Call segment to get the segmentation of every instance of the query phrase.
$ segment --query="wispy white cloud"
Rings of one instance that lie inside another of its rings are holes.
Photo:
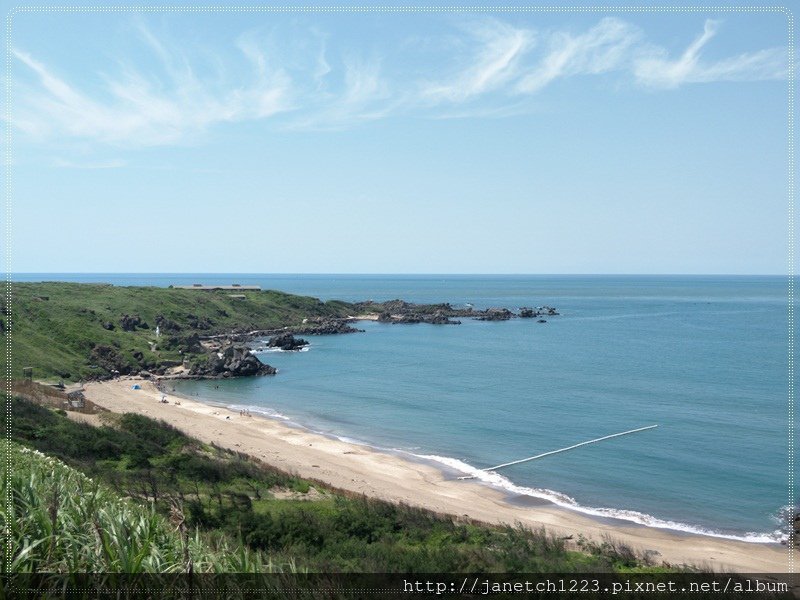
[[[318,90],[324,85],[325,78],[332,70],[332,69],[327,59],[327,36],[315,30],[312,32],[320,39],[318,54],[317,52],[315,67],[312,74],[313,78],[317,85]]]
[[[323,130],[339,130],[361,122],[379,119],[395,111],[402,101],[399,96],[394,96],[389,83],[382,75],[380,60],[364,60],[353,57],[343,60],[342,67],[343,75],[339,84],[324,82],[320,79],[334,70],[328,65],[326,73],[314,77],[317,89],[317,93],[309,92],[309,100],[305,108],[289,118],[283,126],[288,129]],[[321,73],[320,68],[315,73]]]
[[[616,18],[604,18],[595,26],[583,34],[575,35],[565,32],[554,32],[548,36],[546,53],[528,71],[517,83],[515,87],[518,92],[527,94],[536,93],[557,79],[579,75],[595,75],[619,69],[624,65],[629,56],[629,51],[642,37],[640,31],[635,27]]]
[[[412,114],[434,118],[496,118],[533,110],[530,99],[558,80],[579,76],[615,75],[620,81],[630,80],[652,89],[673,89],[687,84],[720,81],[755,81],[787,77],[787,48],[771,48],[710,61],[703,56],[719,29],[717,21],[706,21],[702,33],[676,58],[646,40],[643,30],[619,18],[604,18],[584,31],[536,30],[493,19],[460,22],[460,28],[442,35],[443,46],[416,44],[418,62],[410,69],[402,61],[409,48],[384,46],[381,54],[351,47],[343,50],[342,41],[313,28],[282,37],[277,29],[244,31],[230,47],[210,49],[183,45],[164,35],[155,35],[142,20],[133,22],[141,45],[147,50],[138,64],[122,63],[114,74],[95,74],[96,89],[79,84],[20,48],[15,48],[14,126],[33,138],[85,140],[130,147],[186,143],[218,124],[272,119],[277,127],[296,129],[339,129],[396,114]]]
[[[454,102],[458,103],[496,89],[506,84],[518,74],[520,64],[524,56],[535,44],[535,33],[529,29],[517,28],[495,20],[490,20],[468,28],[470,35],[479,45],[466,59],[467,66],[448,80],[437,82],[426,82],[420,89],[421,100]]]
[[[131,146],[165,145],[180,142],[220,122],[233,122],[264,118],[291,109],[288,100],[291,84],[287,75],[279,69],[268,71],[252,56],[253,68],[245,79],[233,85],[213,87],[195,75],[188,63],[177,64],[168,50],[149,32],[143,37],[163,63],[163,75],[160,79],[151,73],[127,68],[114,78],[106,78],[104,93],[101,98],[94,98],[64,80],[23,50],[13,49],[13,54],[35,79],[15,82],[15,96],[18,100],[14,116],[14,126],[34,136],[60,135],[94,139],[108,143]]]
[[[719,26],[718,21],[706,20],[703,32],[690,44],[679,58],[670,60],[663,49],[656,49],[651,56],[644,56],[635,61],[633,71],[637,81],[648,87],[669,89],[678,87],[687,83],[698,83],[718,81],[754,81],[786,78],[788,70],[788,56],[785,48],[772,48],[750,53],[746,53],[713,62],[703,62],[701,58],[702,50],[717,33]]]

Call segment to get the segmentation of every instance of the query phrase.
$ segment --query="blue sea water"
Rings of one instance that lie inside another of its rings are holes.
[[[267,352],[258,356],[280,370],[276,377],[222,381],[217,389],[207,382],[181,382],[180,390],[208,400],[286,418],[320,432],[419,455],[467,472],[629,429],[657,423],[658,428],[503,469],[487,479],[514,494],[537,495],[591,514],[614,516],[652,525],[761,541],[776,540],[777,515],[788,503],[789,442],[788,281],[786,277],[685,276],[495,276],[289,275],[17,274],[15,280],[105,281],[119,285],[156,285],[237,282],[330,299],[470,303],[477,308],[552,305],[562,313],[543,324],[521,319],[504,322],[481,322],[464,319],[460,326],[361,324],[365,334],[313,337],[308,352]]]

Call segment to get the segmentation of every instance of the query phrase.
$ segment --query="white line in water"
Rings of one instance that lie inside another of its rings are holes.
[[[583,442],[567,447],[547,452],[530,457],[505,463],[488,468],[480,469],[482,471],[494,471],[498,469],[538,459],[547,456],[567,451],[586,445],[638,432],[655,428],[659,425],[652,425],[609,435]],[[473,476],[464,476],[457,478],[462,480],[475,478],[474,474]]]

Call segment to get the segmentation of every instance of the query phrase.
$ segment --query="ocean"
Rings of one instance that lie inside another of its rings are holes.
[[[539,324],[532,318],[490,323],[462,319],[462,325],[393,325],[362,321],[360,334],[310,337],[307,352],[261,352],[258,357],[280,370],[275,377],[208,382],[180,381],[179,391],[213,402],[278,418],[326,434],[417,457],[465,474],[475,474],[520,500],[540,497],[581,512],[677,530],[699,532],[758,542],[779,540],[779,516],[788,506],[789,441],[788,278],[774,276],[560,276],[136,274],[16,274],[14,280],[104,281],[118,285],[157,285],[236,282],[328,299],[436,302],[487,307],[555,306],[561,314]],[[597,437],[654,424],[659,427],[485,474],[479,469],[553,450]]]

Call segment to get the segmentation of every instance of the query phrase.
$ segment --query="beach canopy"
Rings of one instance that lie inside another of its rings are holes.
[[[141,388],[142,387],[138,384],[134,384],[132,387],[132,389],[136,390],[140,390]]]

